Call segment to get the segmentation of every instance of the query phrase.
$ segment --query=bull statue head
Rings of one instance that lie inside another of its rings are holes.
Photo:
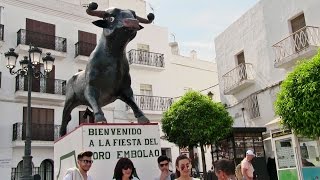
[[[86,11],[88,15],[94,16],[102,18],[102,20],[98,20],[93,22],[93,24],[104,29],[103,32],[104,36],[109,36],[115,32],[118,31],[122,30],[123,31],[130,32],[135,35],[130,39],[133,39],[136,34],[137,31],[142,29],[144,27],[139,24],[139,23],[150,24],[154,19],[154,14],[150,13],[148,14],[147,19],[137,16],[134,11],[130,10],[123,10],[116,8],[110,8],[104,11],[101,11],[97,10],[98,6],[98,4],[94,2],[91,2],[88,7]]]

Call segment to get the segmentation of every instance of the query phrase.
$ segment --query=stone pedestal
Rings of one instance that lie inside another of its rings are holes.
[[[68,169],[77,165],[77,154],[82,151],[89,150],[93,152],[93,163],[89,173],[95,180],[104,179],[112,179],[114,168],[119,158],[124,157],[130,158],[133,162],[137,172],[137,174],[141,180],[152,179],[160,173],[157,164],[157,157],[161,155],[159,127],[157,123],[144,124],[128,123],[109,124],[83,124],[73,131],[55,142],[54,147],[54,163],[55,180],[62,180],[67,170]]]

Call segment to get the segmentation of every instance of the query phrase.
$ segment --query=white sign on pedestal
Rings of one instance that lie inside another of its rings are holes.
[[[93,152],[93,163],[89,173],[95,180],[112,179],[114,168],[119,158],[124,157],[130,158],[133,162],[140,180],[147,180],[151,179],[160,172],[157,165],[157,157],[161,155],[159,127],[157,123],[141,124],[128,123],[126,124],[84,124],[55,143],[54,147],[55,169],[55,179],[63,179],[67,169],[76,166],[76,155],[82,151],[88,150]]]

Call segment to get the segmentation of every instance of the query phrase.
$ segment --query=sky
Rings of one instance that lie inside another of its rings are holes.
[[[151,7],[152,7],[156,18],[154,23],[160,26],[167,27],[169,31],[169,42],[174,41],[173,34],[175,37],[175,41],[179,43],[180,54],[186,56],[190,56],[190,51],[196,50],[198,58],[203,60],[214,61],[215,56],[214,45],[214,38],[216,37],[248,10],[256,4],[260,0],[146,0],[147,4],[147,13],[152,12]]]

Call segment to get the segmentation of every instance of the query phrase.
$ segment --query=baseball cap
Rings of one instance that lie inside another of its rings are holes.
[[[247,150],[246,155],[250,155],[255,156],[254,152],[251,150]]]

